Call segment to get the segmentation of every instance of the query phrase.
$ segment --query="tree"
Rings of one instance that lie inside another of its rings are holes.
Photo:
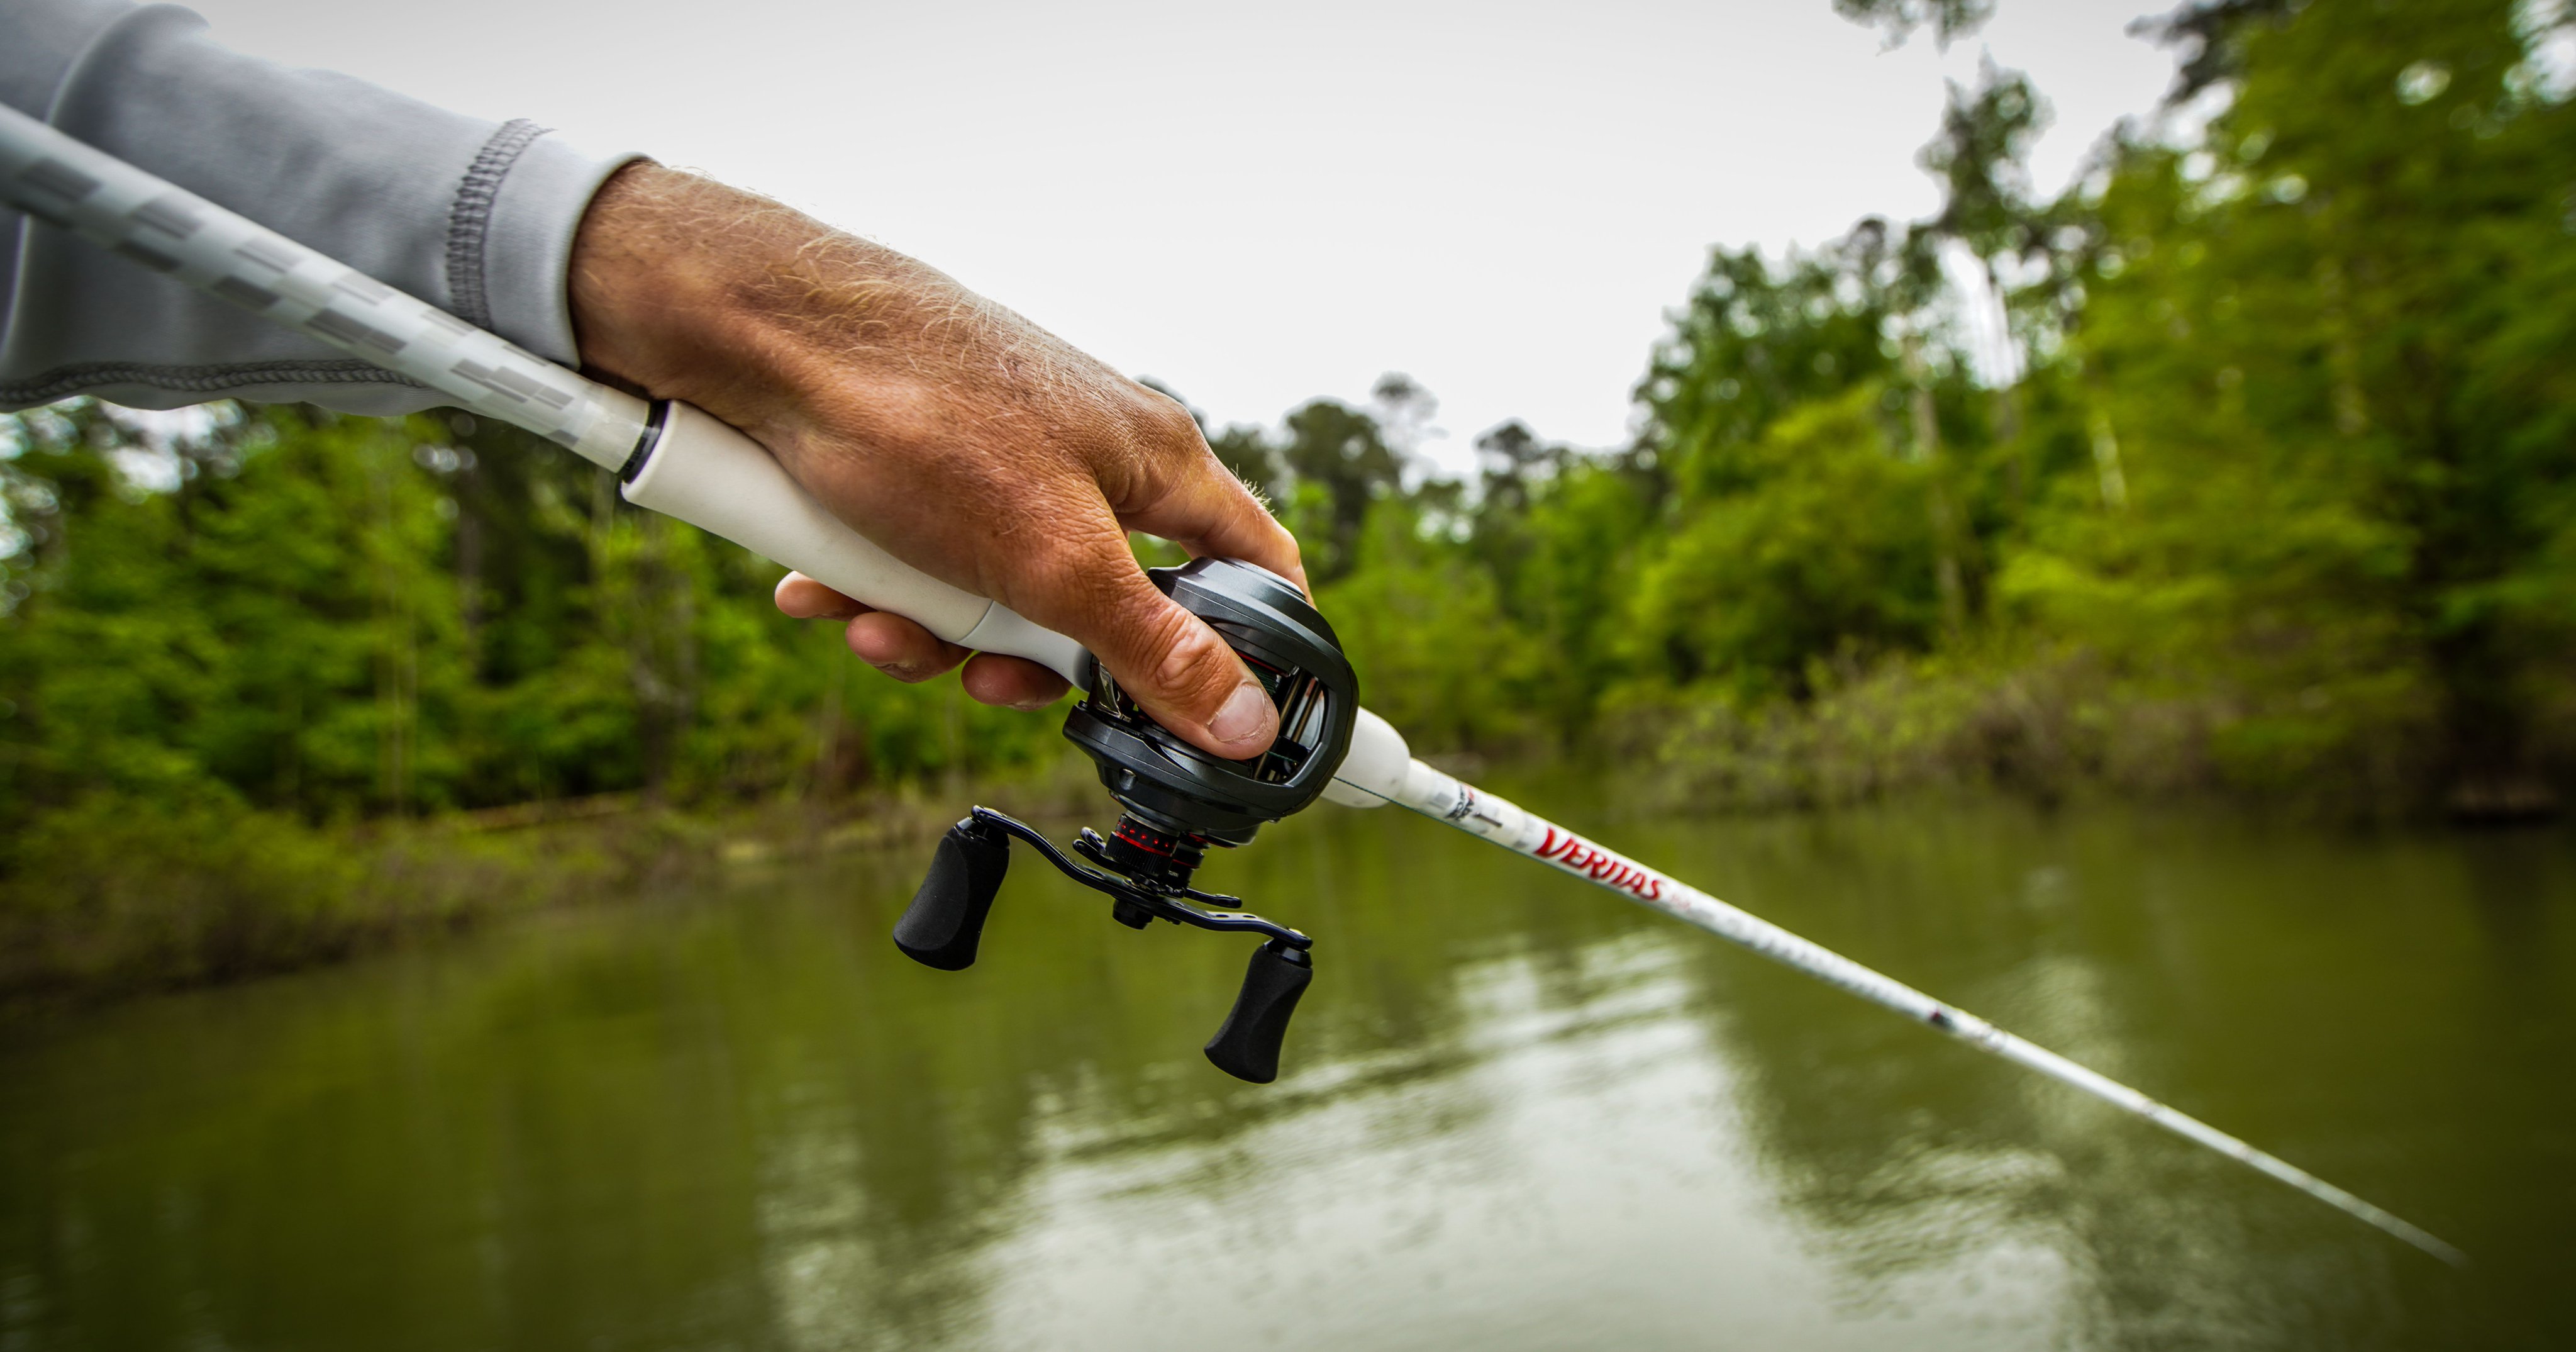
[[[2378,758],[2411,727],[2463,811],[2537,801],[2534,716],[2570,654],[2569,491],[2576,469],[2566,351],[2576,350],[2564,185],[2576,177],[2576,111],[2530,76],[2530,43],[2509,0],[2426,0],[2397,7],[2316,3],[2285,17],[2268,6],[2205,7],[2174,30],[2225,56],[2234,99],[2195,152],[2130,145],[2101,203],[2077,352],[2117,427],[2132,509],[2122,530],[2055,529],[2014,583],[2059,625],[2146,652],[2155,634],[2189,646],[2164,654],[2175,670],[2231,684],[2250,707],[2231,743],[2247,774],[2296,779],[2353,756]]]
[[[1318,399],[1288,414],[1279,457],[1295,483],[1293,522],[1302,538],[1309,541],[1308,571],[1319,583],[1340,577],[1356,566],[1358,539],[1373,502],[1401,489],[1403,464],[1397,452],[1386,443],[1379,423],[1371,415],[1334,400]]]
[[[1950,40],[1973,32],[1992,16],[1994,0],[1834,0],[1834,9],[1845,18],[1884,30],[1891,45],[1901,44],[1919,27],[1932,26],[1937,40],[1945,49]]]
[[[1641,661],[1661,663],[1676,682],[1710,679],[1749,700],[1808,694],[1816,664],[1926,648],[1939,629],[1932,513],[1926,507],[1934,466],[1894,455],[1883,414],[1884,392],[1875,382],[1860,382],[1836,398],[1808,403],[1773,423],[1737,459],[1752,488],[1719,496],[1690,515],[1643,567],[1625,637]]]

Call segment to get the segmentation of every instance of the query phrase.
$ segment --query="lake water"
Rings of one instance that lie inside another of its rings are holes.
[[[1642,909],[1414,817],[1318,808],[1201,875],[1317,937],[1318,971],[1273,1087],[1229,1081],[1200,1058],[1250,948],[1241,938],[1111,925],[1102,903],[1021,858],[970,973],[917,968],[886,940],[927,850],[742,872],[720,893],[542,919],[335,970],[130,1005],[0,1041],[0,1349],[900,1349],[2426,1348],[2576,1345],[2576,835],[2373,834],[2124,809],[1922,808],[1747,821],[1586,819],[1577,791],[1516,795],[1736,902],[2139,1086],[2427,1226],[2478,1260],[2460,1273],[2231,1162]]]

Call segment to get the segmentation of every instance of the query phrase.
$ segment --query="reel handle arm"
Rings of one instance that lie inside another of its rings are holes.
[[[1275,1081],[1288,1022],[1313,975],[1310,936],[1259,916],[1237,910],[1238,899],[1184,887],[1159,890],[1075,861],[1034,828],[998,811],[978,806],[941,837],[928,874],[893,934],[898,948],[917,961],[940,970],[963,970],[974,962],[982,929],[1007,869],[1010,842],[1016,837],[1071,880],[1111,897],[1118,917],[1140,929],[1155,918],[1214,932],[1260,934],[1266,941],[1253,954],[1232,1009],[1204,1050],[1212,1065],[1253,1084]],[[1087,829],[1077,851],[1096,856],[1103,848],[1098,837]],[[1216,913],[1198,908],[1193,902],[1230,908]]]

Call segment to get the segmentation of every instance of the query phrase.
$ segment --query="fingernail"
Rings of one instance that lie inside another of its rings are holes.
[[[1265,691],[1255,683],[1246,683],[1239,686],[1208,725],[1211,735],[1219,742],[1229,746],[1256,741],[1270,734],[1275,728],[1276,714]]]

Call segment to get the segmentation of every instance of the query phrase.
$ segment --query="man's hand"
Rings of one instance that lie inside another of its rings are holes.
[[[1239,557],[1305,584],[1295,542],[1214,457],[1187,412],[930,267],[755,196],[647,162],[625,167],[598,194],[580,226],[571,267],[572,309],[585,365],[663,397],[687,400],[753,436],[821,503],[905,561],[1081,641],[1158,721],[1214,754],[1243,759],[1267,748],[1277,717],[1263,691],[1216,633],[1154,589],[1132,558],[1128,529],[1172,539],[1194,554]],[[1058,675],[1023,659],[965,651],[793,573],[779,585],[776,603],[790,616],[847,618],[851,650],[897,679],[918,682],[966,661],[961,680],[974,699],[1019,707],[1043,707],[1067,688]]]

